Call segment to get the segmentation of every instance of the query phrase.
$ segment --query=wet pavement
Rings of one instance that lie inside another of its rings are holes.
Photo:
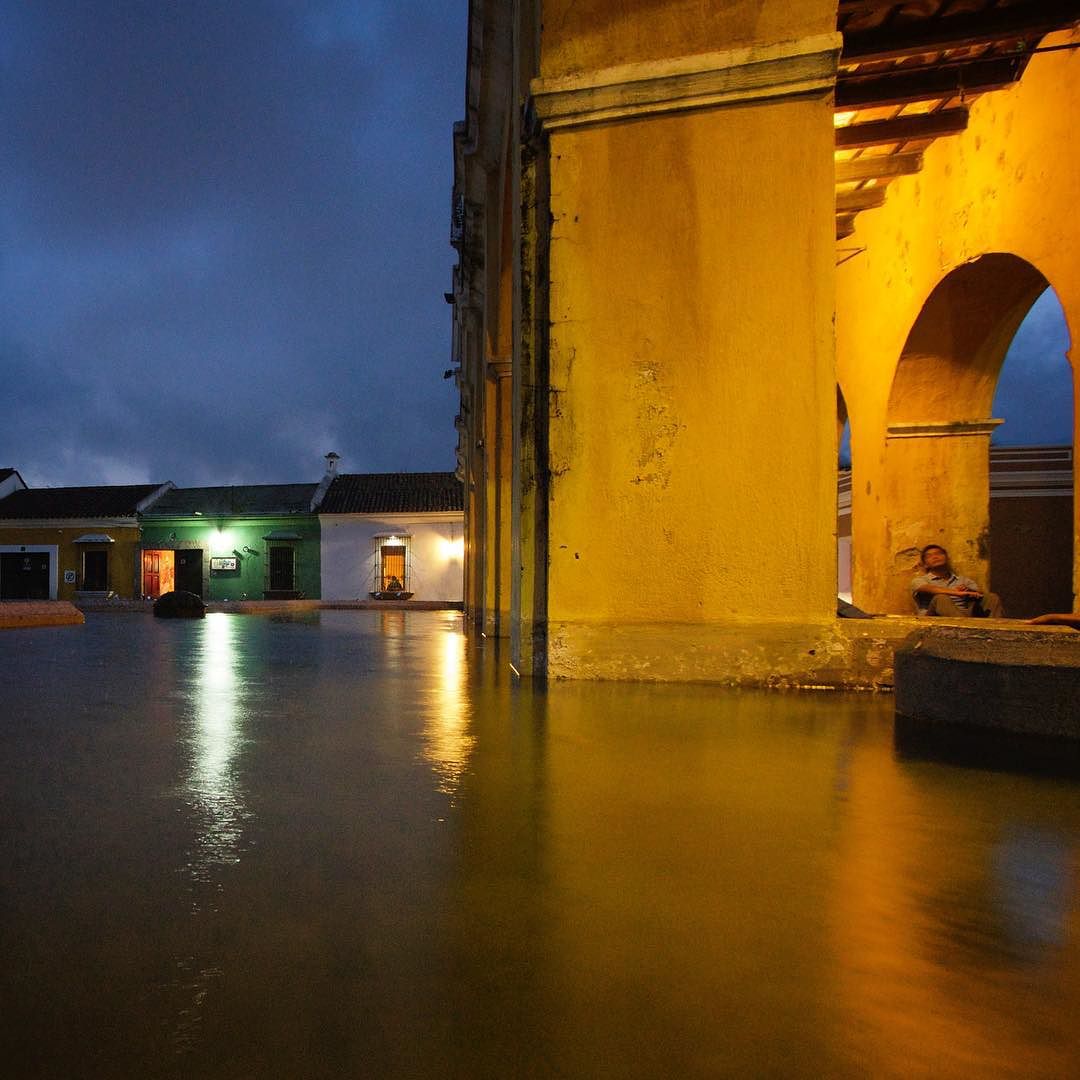
[[[897,750],[890,697],[740,693],[693,686],[513,683],[492,648],[464,637],[455,613],[326,611],[274,619],[213,613],[201,622],[163,622],[141,615],[88,615],[85,626],[0,633],[0,811],[5,1072],[16,1077],[1064,1077],[1076,1074],[1080,1047],[1080,781],[1008,768],[963,766]]]

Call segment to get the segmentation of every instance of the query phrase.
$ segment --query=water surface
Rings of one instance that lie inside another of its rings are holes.
[[[514,685],[491,649],[461,635],[461,616],[443,613],[324,612],[297,619],[212,615],[202,622],[163,622],[139,615],[90,615],[85,627],[0,633],[0,798],[4,1060],[8,1075],[24,1077],[1070,1077],[1078,1072],[1080,997],[1080,786],[1074,781],[911,760],[895,750],[890,698],[721,692],[710,688],[598,684]]]

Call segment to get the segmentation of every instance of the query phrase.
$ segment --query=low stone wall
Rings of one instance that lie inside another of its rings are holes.
[[[548,641],[550,677],[569,679],[690,682],[783,689],[822,689],[892,691],[894,684],[894,653],[909,635],[922,628],[935,633],[950,627],[971,629],[971,621],[907,616],[882,616],[869,619],[834,619],[814,623],[775,619],[747,618],[708,623],[606,625],[578,623],[552,624]],[[1022,638],[1036,636],[1043,631],[1019,620],[978,620],[979,632],[994,635],[1013,633]],[[1056,629],[1065,635],[1076,631]]]
[[[68,601],[4,601],[0,603],[0,629],[17,629],[33,627],[80,625],[85,621],[82,612]]]
[[[908,636],[895,653],[897,715],[908,720],[1024,734],[1080,739],[1080,633],[1066,627],[994,627],[982,623],[924,626]]]

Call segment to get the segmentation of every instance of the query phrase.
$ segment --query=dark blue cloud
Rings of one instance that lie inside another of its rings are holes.
[[[1070,336],[1060,302],[1052,289],[1047,289],[1034,304],[1013,339],[1000,374],[991,415],[1005,421],[995,432],[993,442],[1002,446],[1072,444],[1073,407],[1072,376],[1067,354],[1070,346]]]
[[[0,165],[0,217],[6,254],[0,272],[0,372],[19,406],[0,434],[0,463],[17,466],[30,483],[94,483],[140,475],[184,484],[299,480],[317,475],[324,451],[336,448],[347,471],[452,468],[456,403],[451,385],[440,380],[449,349],[449,315],[442,299],[454,257],[447,244],[452,124],[462,113],[466,4],[359,0],[78,2],[0,0],[7,35],[0,97],[6,153]]]

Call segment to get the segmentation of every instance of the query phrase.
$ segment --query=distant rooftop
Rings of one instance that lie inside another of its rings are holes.
[[[204,516],[209,517],[279,516],[297,513],[309,513],[316,483],[186,488],[174,488],[148,510],[146,517]]]
[[[0,519],[82,519],[134,517],[151,498],[166,486],[159,484],[29,489],[17,490],[0,500]]]
[[[318,509],[320,513],[407,513],[464,511],[464,494],[462,482],[452,472],[415,472],[411,473],[343,474],[335,477]]]

